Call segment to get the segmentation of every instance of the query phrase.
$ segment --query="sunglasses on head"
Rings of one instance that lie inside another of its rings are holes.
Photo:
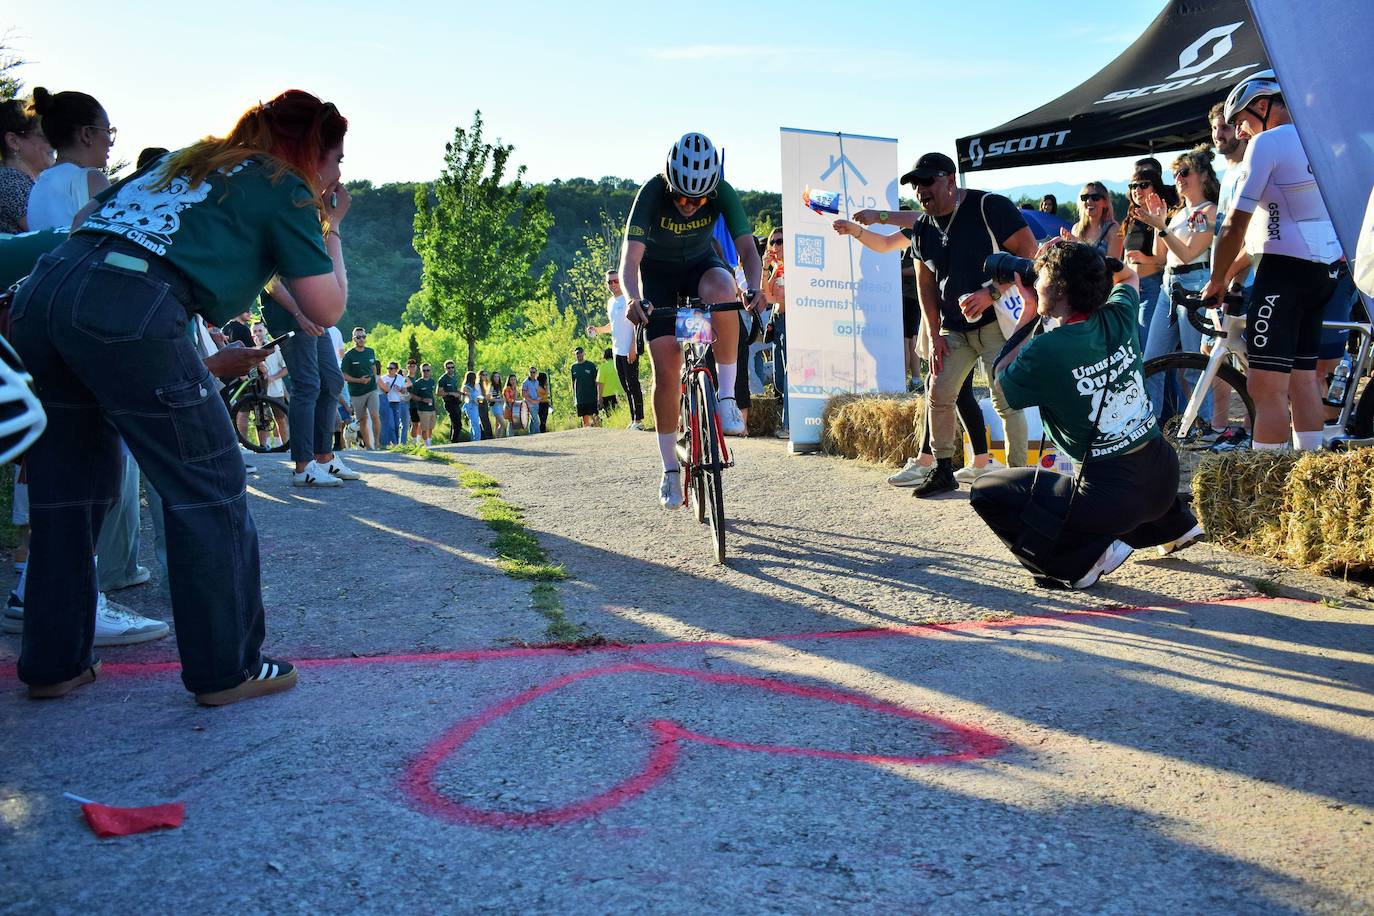
[[[1187,167],[1182,168],[1174,171],[1173,174],[1176,179],[1187,177],[1191,174],[1191,168]]]
[[[1140,181],[1133,181],[1128,184],[1129,190],[1137,190],[1148,189],[1154,187],[1154,182],[1150,180],[1142,180]]]
[[[1105,196],[1099,193],[1089,193],[1083,194],[1079,197],[1080,202],[1098,202],[1104,200]]]

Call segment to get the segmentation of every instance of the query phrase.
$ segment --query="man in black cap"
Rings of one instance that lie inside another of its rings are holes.
[[[962,384],[980,361],[989,379],[993,378],[992,363],[1005,342],[993,305],[1002,294],[982,265],[995,250],[1009,251],[1021,257],[1034,258],[1037,247],[1034,237],[1013,201],[997,194],[958,188],[955,162],[941,153],[926,153],[900,181],[913,187],[923,212],[864,210],[853,215],[854,222],[866,226],[876,224],[912,229],[911,243],[917,263],[918,293],[924,316],[932,332],[932,378],[928,390],[932,446],[937,461],[936,468],[914,494],[920,498],[958,489],[951,465],[955,449],[955,402]],[[1010,409],[994,386],[993,403],[1003,423],[1008,465],[1025,466],[1027,429],[1023,413]]]

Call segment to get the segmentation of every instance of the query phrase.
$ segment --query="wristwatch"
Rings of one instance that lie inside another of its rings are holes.
[[[883,224],[887,224],[889,216],[889,211],[882,210],[878,212],[878,221]]]

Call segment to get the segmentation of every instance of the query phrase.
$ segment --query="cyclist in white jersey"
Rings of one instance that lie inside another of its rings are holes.
[[[1205,302],[1217,299],[1225,289],[1225,267],[1233,264],[1243,245],[1258,260],[1248,315],[1247,348],[1249,363],[1248,387],[1255,403],[1254,449],[1281,449],[1290,439],[1296,449],[1313,450],[1321,448],[1324,416],[1316,370],[1324,306],[1333,293],[1341,249],[1273,70],[1261,71],[1235,86],[1227,100],[1223,115],[1250,139],[1242,162],[1237,197],[1226,219],[1213,263],[1220,266],[1201,293]]]

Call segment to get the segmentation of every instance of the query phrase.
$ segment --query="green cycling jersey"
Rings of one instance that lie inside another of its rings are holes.
[[[724,216],[730,236],[736,238],[752,231],[737,193],[733,187],[723,180],[719,184],[715,195],[689,217],[683,217],[674,203],[666,179],[660,174],[646,182],[638,192],[627,220],[626,236],[629,241],[642,242],[646,247],[644,261],[688,263],[712,254],[711,240],[718,217]]]

